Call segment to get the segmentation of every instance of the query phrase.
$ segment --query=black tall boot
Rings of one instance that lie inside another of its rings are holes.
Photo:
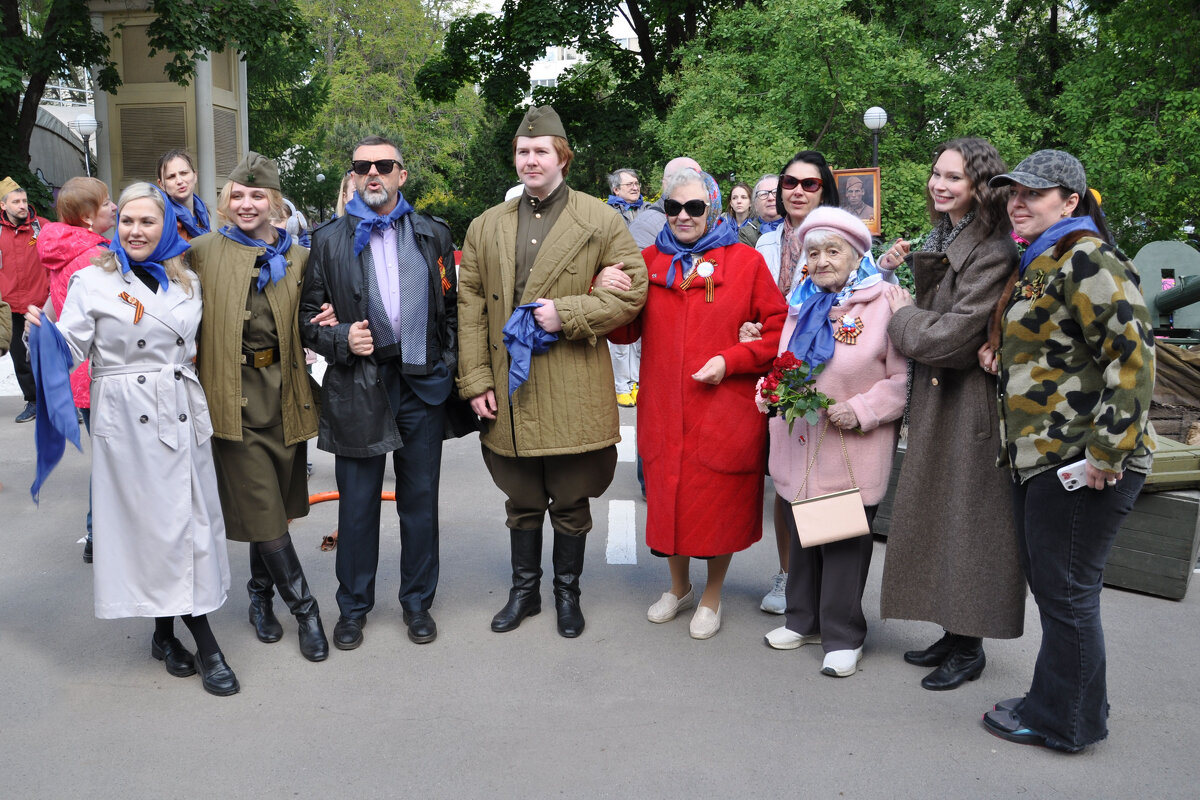
[[[275,551],[263,554],[263,559],[275,583],[280,595],[298,621],[299,646],[302,654],[306,659],[316,662],[325,660],[328,655],[328,641],[323,630],[317,602],[312,596],[293,545],[290,541],[285,546]]]
[[[954,638],[953,648],[941,665],[922,680],[920,685],[925,689],[935,691],[953,690],[966,682],[976,680],[982,672],[987,663],[982,644],[982,638],[951,634]]]
[[[247,584],[249,596],[249,622],[254,627],[257,638],[263,643],[271,643],[279,641],[283,634],[283,629],[273,610],[273,581],[255,542],[250,542],[249,547],[249,560],[251,577]]]
[[[587,534],[567,535],[556,531],[554,537],[553,556],[555,605],[558,617],[557,630],[564,638],[575,638],[581,634],[586,624],[579,604],[580,592],[579,580],[583,567]]]
[[[541,530],[512,530],[510,531],[511,557],[513,574],[508,603],[492,618],[491,629],[496,632],[514,631],[525,617],[537,615],[541,611],[540,585],[543,538]]]

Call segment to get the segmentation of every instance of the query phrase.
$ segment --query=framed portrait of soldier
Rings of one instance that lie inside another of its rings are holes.
[[[835,170],[833,172],[837,186],[841,208],[848,211],[861,219],[873,235],[881,235],[880,212],[880,169],[876,167]]]

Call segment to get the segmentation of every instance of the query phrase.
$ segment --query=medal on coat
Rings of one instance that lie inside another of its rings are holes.
[[[446,270],[444,263],[444,257],[439,256],[438,263],[443,294],[451,289],[451,285],[447,277]]]
[[[698,276],[703,279],[705,286],[705,298],[707,303],[714,303],[714,294],[715,286],[713,278],[717,264],[715,260],[706,259],[699,262],[681,283],[681,290],[685,290],[689,288],[694,278]]]
[[[126,292],[121,292],[118,296],[122,301],[130,305],[134,308],[134,324],[138,324],[143,316],[144,310],[144,306],[138,299],[133,297]]]
[[[1021,299],[1031,300],[1035,301],[1044,295],[1047,281],[1045,272],[1040,269],[1027,275],[1021,282],[1019,291]]]
[[[831,319],[834,328],[833,332],[833,336],[836,341],[851,345],[855,344],[858,337],[864,329],[864,325],[861,317],[852,317],[848,315],[843,315],[842,317]]]

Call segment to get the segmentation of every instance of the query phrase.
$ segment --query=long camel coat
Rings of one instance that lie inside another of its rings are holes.
[[[914,253],[911,258],[916,284],[916,305],[898,309],[889,324],[889,334],[900,351],[914,361],[907,447],[895,499],[882,583],[881,617],[931,621],[956,634],[994,638],[1016,638],[1023,632],[1025,585],[1020,567],[1011,502],[1011,476],[996,464],[1000,447],[995,380],[979,367],[976,352],[986,338],[988,319],[1017,260],[1015,245],[1003,230],[984,236],[979,221],[968,224],[943,253]]]

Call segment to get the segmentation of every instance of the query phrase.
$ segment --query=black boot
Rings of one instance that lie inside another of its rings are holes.
[[[301,653],[306,659],[316,662],[325,660],[328,655],[328,640],[323,630],[317,602],[312,596],[293,545],[289,543],[276,551],[263,554],[263,559],[280,595],[298,621],[299,644]]]
[[[510,533],[512,571],[512,585],[508,602],[493,618],[490,628],[496,632],[514,631],[525,617],[537,615],[541,609],[540,593],[541,563],[543,539],[541,530],[520,530],[512,529]]]
[[[933,644],[922,650],[913,650],[905,652],[903,658],[907,663],[923,667],[933,667],[941,665],[953,650],[955,635],[945,631],[943,636]]]
[[[255,542],[250,542],[249,547],[249,557],[251,577],[247,584],[249,596],[249,622],[254,627],[257,638],[263,643],[271,643],[279,641],[283,634],[283,629],[273,610],[273,581]]]
[[[565,638],[577,638],[584,630],[585,622],[579,603],[580,592],[579,579],[583,568],[586,540],[586,534],[571,536],[556,531],[554,537],[553,556],[555,605],[558,617],[558,633]]]
[[[966,682],[976,680],[982,672],[987,663],[982,644],[982,638],[956,635],[951,634],[954,639],[953,649],[940,666],[921,681],[921,686],[927,690],[936,691],[953,690]]]

